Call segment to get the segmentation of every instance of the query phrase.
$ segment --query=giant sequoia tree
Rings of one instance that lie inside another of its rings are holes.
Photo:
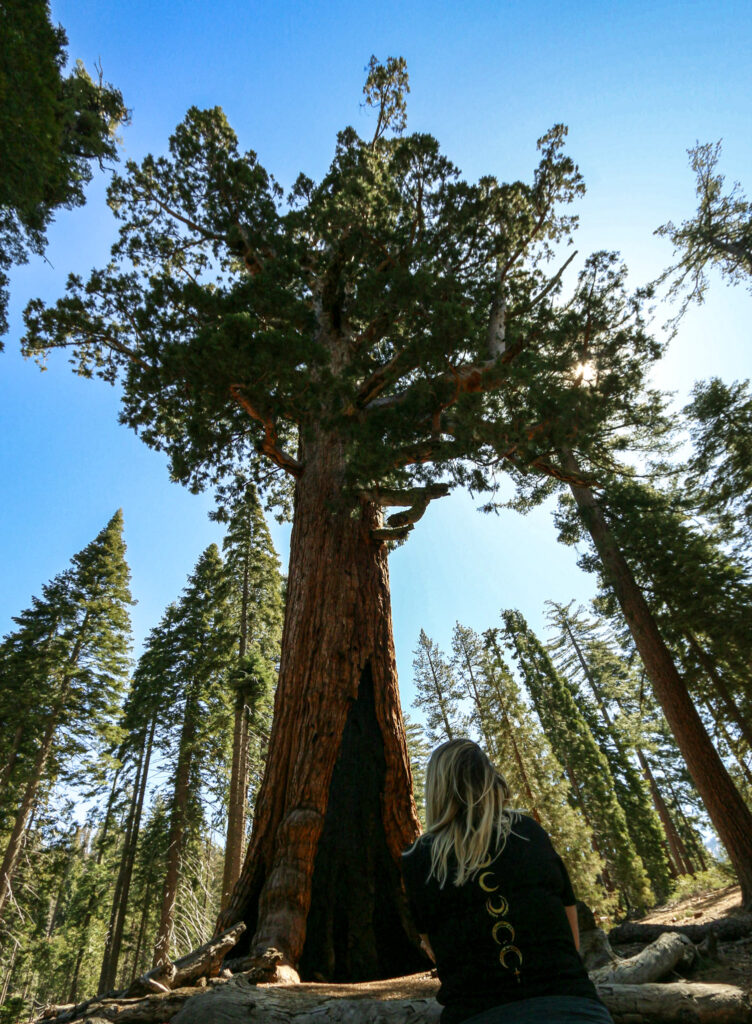
[[[266,775],[258,797],[245,866],[220,926],[245,918],[253,954],[275,946],[307,976],[365,978],[405,971],[419,964],[398,881],[398,855],[417,832],[392,640],[387,559],[388,541],[404,538],[431,501],[460,483],[487,490],[502,463],[559,474],[545,457],[566,442],[581,450],[599,394],[571,384],[587,354],[595,306],[600,330],[616,315],[611,344],[625,354],[620,366],[642,365],[652,345],[632,309],[607,297],[622,284],[608,257],[591,259],[566,307],[556,305],[563,267],[551,266],[552,245],[568,240],[574,221],[559,210],[583,191],[577,168],[562,151],[565,130],[559,125],[540,141],[541,158],[531,183],[466,182],[428,134],[404,135],[407,79],[403,61],[371,61],[365,100],[377,112],[374,136],[365,141],[350,127],[339,134],[331,167],[318,184],[301,175],[287,197],[250,151],[243,153],[221,110],[191,110],[170,140],[169,155],[131,164],[112,184],[108,199],[122,226],[109,264],[85,281],[71,277],[67,295],[50,309],[35,301],[26,311],[25,351],[42,357],[53,348],[69,349],[76,372],[123,384],[123,419],[152,446],[168,452],[174,476],[196,488],[242,467],[269,499],[284,504],[294,484],[294,514],[283,647]],[[578,420],[570,433],[553,413],[563,406]],[[385,506],[404,509],[382,520]]]

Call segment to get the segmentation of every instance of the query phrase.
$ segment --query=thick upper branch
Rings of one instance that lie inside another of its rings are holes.
[[[273,419],[257,409],[242,391],[242,385],[230,385],[230,394],[252,418],[261,423],[264,428],[264,437],[259,446],[259,450],[285,471],[296,477],[302,476],[304,465],[285,452],[279,445],[278,435]]]

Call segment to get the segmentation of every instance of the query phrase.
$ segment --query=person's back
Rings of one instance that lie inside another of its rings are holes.
[[[426,784],[428,832],[402,855],[403,876],[413,917],[435,959],[441,984],[438,1000],[445,1006],[441,1024],[459,1024],[479,1015],[476,1023],[542,1021],[549,1023],[584,1021],[606,1024],[611,1020],[584,968],[575,945],[575,897],[565,868],[544,830],[532,818],[507,810],[507,785],[477,745],[468,740],[453,740],[436,750],[429,764]]]

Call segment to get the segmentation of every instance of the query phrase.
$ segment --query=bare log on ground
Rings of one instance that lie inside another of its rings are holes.
[[[660,937],[635,956],[590,971],[591,978],[595,984],[621,984],[638,985],[661,980],[678,967],[686,969],[694,964],[698,956],[696,948],[688,937],[680,934],[668,933]]]
[[[160,990],[154,986],[163,986],[167,991],[189,985],[198,978],[210,976],[218,973],[222,961],[226,953],[235,946],[239,938],[245,930],[245,923],[239,922],[238,924],[191,952],[171,963],[160,965],[147,972],[134,981],[122,995],[125,999]]]
[[[750,1024],[752,1020],[752,1007],[749,994],[735,986],[727,985],[680,982],[663,984],[655,983],[637,985],[605,984],[597,986],[599,995],[610,1011],[616,1024],[725,1024]]]
[[[611,944],[639,942],[649,943],[655,940],[661,935],[668,932],[685,935],[697,944],[712,931],[721,941],[730,941],[752,933],[752,914],[741,914],[736,916],[718,919],[701,925],[645,924],[626,922],[612,929],[608,934]]]
[[[100,1022],[117,1022],[121,1024],[158,1024],[171,1021],[186,1002],[196,995],[196,988],[184,988],[167,992],[129,999],[121,997],[91,1001],[84,1010],[72,1013],[69,1009],[56,1008],[63,1011],[54,1016],[47,1016],[38,1020],[50,1021],[54,1024],[63,1024],[75,1020],[82,1020],[89,1024],[100,1024]],[[211,1024],[207,1020],[203,1024]]]

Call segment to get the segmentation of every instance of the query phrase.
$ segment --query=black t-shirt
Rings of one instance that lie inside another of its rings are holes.
[[[445,1006],[440,1024],[456,1024],[493,1006],[532,997],[560,995],[599,998],[577,952],[564,908],[577,902],[566,869],[545,831],[531,817],[516,815],[504,849],[471,879],[458,887],[452,881],[455,867],[450,859],[448,880],[442,889],[430,874],[431,835],[422,836],[402,857],[402,870],[409,903],[418,931],[429,936],[441,984],[437,999]]]

